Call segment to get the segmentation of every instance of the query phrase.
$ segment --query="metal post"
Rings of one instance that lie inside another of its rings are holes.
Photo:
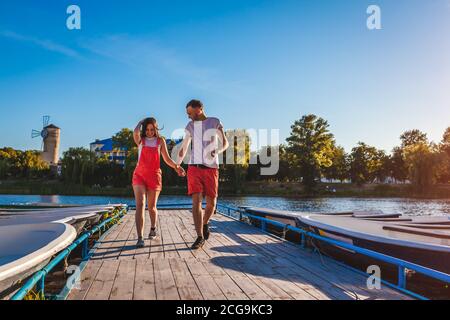
[[[85,260],[87,258],[88,254],[88,238],[86,238],[82,243],[82,259]]]
[[[261,229],[264,231],[266,231],[267,225],[266,227],[266,222],[267,221],[263,220],[261,222]]]
[[[400,265],[398,267],[398,286],[403,289],[407,288],[406,287],[406,268]]]
[[[39,299],[45,299],[45,275],[43,275],[38,282],[36,286],[38,295],[39,295]]]

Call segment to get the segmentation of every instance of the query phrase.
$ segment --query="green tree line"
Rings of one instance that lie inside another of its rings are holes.
[[[277,175],[272,177],[257,176],[258,170],[250,170],[251,174],[246,176],[249,180],[258,179],[262,180],[269,179],[280,181],[301,181],[307,190],[313,191],[321,179],[348,181],[359,185],[367,183],[383,183],[387,181],[402,183],[408,182],[412,183],[418,192],[424,192],[428,186],[438,183],[450,183],[450,126],[444,133],[442,139],[439,143],[430,142],[426,134],[416,129],[406,131],[400,135],[400,145],[394,148],[389,154],[361,141],[348,153],[336,143],[334,136],[329,130],[329,125],[327,121],[315,115],[310,114],[302,117],[291,126],[291,133],[286,142],[279,147],[280,153],[280,169]]]
[[[450,182],[450,126],[443,134],[442,140],[437,143],[429,141],[426,134],[416,129],[407,131],[400,135],[399,144],[388,153],[361,141],[348,152],[338,145],[326,120],[315,115],[309,114],[294,122],[291,128],[291,133],[284,143],[276,147],[267,147],[255,152],[250,151],[251,139],[245,130],[226,131],[231,147],[226,151],[225,158],[232,157],[234,164],[220,164],[220,181],[239,193],[245,182],[260,181],[293,181],[302,183],[307,192],[314,192],[319,182],[323,179],[358,184],[394,182],[399,183],[411,183],[418,192],[422,192],[433,184]],[[133,139],[133,131],[125,128],[113,135],[113,148],[128,150],[124,165],[109,161],[106,157],[99,157],[86,148],[71,148],[64,152],[61,161],[61,180],[67,183],[89,186],[102,186],[123,187],[130,186],[133,172],[137,163],[138,151]],[[4,147],[0,152],[0,179],[17,178],[50,178],[50,171],[48,165],[40,159],[38,151],[20,151]],[[262,176],[259,171],[264,167],[259,160],[255,165],[250,159],[259,159],[263,152],[269,154],[277,149],[279,154],[279,169],[275,176]],[[178,177],[175,172],[161,161],[165,186],[182,186],[186,184],[185,179]],[[168,145],[169,154],[176,145],[172,140]]]
[[[50,174],[50,169],[47,163],[41,159],[39,151],[30,150],[26,151],[16,150],[12,148],[7,147],[0,149],[0,179],[9,179],[32,178],[39,178],[48,177]]]

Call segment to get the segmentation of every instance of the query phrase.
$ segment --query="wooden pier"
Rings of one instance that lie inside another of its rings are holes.
[[[80,287],[71,291],[67,299],[74,300],[109,299],[132,300],[232,300],[236,299],[243,300],[320,300],[337,299],[342,300],[365,299],[411,299],[407,296],[383,285],[381,290],[369,290],[366,285],[366,277],[340,265],[328,258],[301,248],[287,241],[270,236],[253,227],[219,214],[214,215],[211,224],[211,237],[201,250],[191,251],[190,247],[196,238],[191,212],[187,210],[159,210],[158,238],[154,240],[145,239],[146,247],[139,249],[134,248],[137,238],[134,221],[134,211],[130,211],[116,227],[103,239],[82,273]],[[147,215],[145,235],[149,232],[149,224]]]

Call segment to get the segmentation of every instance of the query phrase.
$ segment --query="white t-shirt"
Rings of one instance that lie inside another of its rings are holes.
[[[157,145],[158,139],[155,137],[151,138],[145,137],[145,146],[148,147],[156,147]],[[143,140],[142,138],[141,142],[138,147],[138,159],[140,159],[141,152],[143,147]]]
[[[219,129],[223,128],[219,118],[209,117],[202,121],[190,121],[186,127],[186,135],[191,138],[191,152],[189,162],[189,164],[201,164],[213,168],[218,168],[219,164],[218,154],[215,151],[215,156],[211,158],[211,152],[218,149],[218,143]]]

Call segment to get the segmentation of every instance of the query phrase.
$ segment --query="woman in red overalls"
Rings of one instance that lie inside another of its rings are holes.
[[[154,239],[157,235],[156,231],[157,219],[157,202],[162,186],[162,173],[160,167],[160,155],[162,154],[163,158],[167,165],[175,169],[180,177],[185,175],[183,168],[178,165],[170,158],[165,139],[160,137],[156,119],[152,118],[146,118],[138,123],[134,131],[134,140],[139,149],[139,154],[138,163],[133,175],[132,183],[136,202],[136,225],[138,237],[137,247],[142,247],[145,245],[144,238],[144,221],[145,203],[147,198],[148,207],[151,223],[151,229],[149,235],[149,239]]]

